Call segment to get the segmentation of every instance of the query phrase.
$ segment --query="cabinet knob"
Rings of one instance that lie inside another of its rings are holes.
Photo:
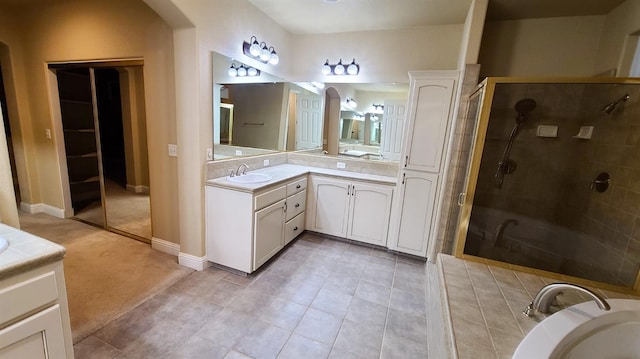
[[[292,229],[295,231],[299,230],[298,229],[298,227],[296,226]]]
[[[299,183],[296,187],[296,189],[300,189],[301,187],[301,186]]]
[[[297,203],[295,205],[296,208],[300,207],[300,205],[301,204]]]

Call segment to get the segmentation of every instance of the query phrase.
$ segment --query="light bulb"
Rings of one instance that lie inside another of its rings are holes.
[[[235,69],[235,64],[232,64],[228,71],[228,75],[231,77],[236,77],[238,74],[238,72],[236,68]]]
[[[254,39],[250,46],[249,51],[252,56],[257,57],[260,55],[261,50],[260,46],[255,37],[251,37]]]
[[[279,62],[279,57],[273,47],[271,47],[270,50],[270,54],[269,63],[273,65],[277,65]]]
[[[321,70],[324,75],[329,75],[331,72],[331,68],[327,60],[324,65],[323,65]]]
[[[337,75],[341,75],[344,74],[345,70],[345,68],[342,64],[341,59],[337,64],[334,69],[334,73]]]
[[[247,69],[242,65],[237,69],[238,76],[243,77],[247,75]]]
[[[247,71],[248,76],[257,76],[258,72],[256,68],[252,67],[249,67]]]
[[[358,73],[358,67],[355,62],[355,60],[354,58],[352,62],[347,68],[347,73],[350,75],[357,75]]]
[[[261,50],[259,57],[261,60],[265,62],[269,60],[271,52],[270,54],[270,52],[265,43],[264,45]]]

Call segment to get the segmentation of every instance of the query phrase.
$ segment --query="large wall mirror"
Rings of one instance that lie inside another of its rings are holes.
[[[327,136],[337,136],[337,147],[330,145],[334,141],[329,141],[328,153],[340,156],[347,156],[365,159],[398,161],[400,156],[409,87],[407,83],[397,84],[392,84],[326,84],[328,88],[335,89],[340,99],[340,110],[337,125],[337,134],[330,125]],[[334,121],[335,114],[328,114],[327,121]]]
[[[407,83],[395,84],[343,84],[293,83],[264,72],[250,70],[256,76],[250,76],[247,65],[214,52],[213,57],[214,96],[213,103],[213,130],[214,160],[240,156],[249,156],[282,151],[302,151],[312,154],[346,156],[364,159],[397,161],[400,155],[404,119],[409,87]],[[247,72],[247,76],[238,76],[237,71],[242,66],[241,72]]]

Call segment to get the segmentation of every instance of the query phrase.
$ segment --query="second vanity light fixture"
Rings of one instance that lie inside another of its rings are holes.
[[[340,59],[338,63],[334,65],[329,64],[328,58],[320,71],[325,75],[356,75],[359,73],[360,67],[355,61],[355,59],[353,59],[352,63],[346,66],[342,64],[342,59]]]
[[[228,70],[228,75],[231,77],[251,77],[260,76],[260,70],[257,69],[253,67],[247,66],[246,67],[243,63],[238,67],[236,67],[235,63],[232,63],[230,68]]]
[[[347,98],[346,99],[346,105],[353,109],[355,109],[357,107],[357,103],[355,99],[349,97]]]
[[[276,65],[279,63],[279,57],[276,52],[273,46],[267,47],[266,42],[259,43],[256,37],[252,36],[249,42],[245,41],[243,43],[243,52],[245,55],[262,62],[266,64],[266,63]]]

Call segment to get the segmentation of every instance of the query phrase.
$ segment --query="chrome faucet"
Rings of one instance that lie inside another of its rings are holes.
[[[584,287],[575,284],[567,283],[553,283],[545,286],[539,290],[534,299],[524,310],[523,314],[530,317],[534,315],[535,311],[545,314],[550,313],[549,309],[553,301],[557,295],[562,293],[562,291],[569,289],[575,290],[587,295],[593,299],[601,310],[610,310],[610,306],[605,299],[596,293]]]
[[[235,173],[235,176],[243,175],[246,174],[246,170],[250,167],[245,163],[242,163],[237,169]]]

